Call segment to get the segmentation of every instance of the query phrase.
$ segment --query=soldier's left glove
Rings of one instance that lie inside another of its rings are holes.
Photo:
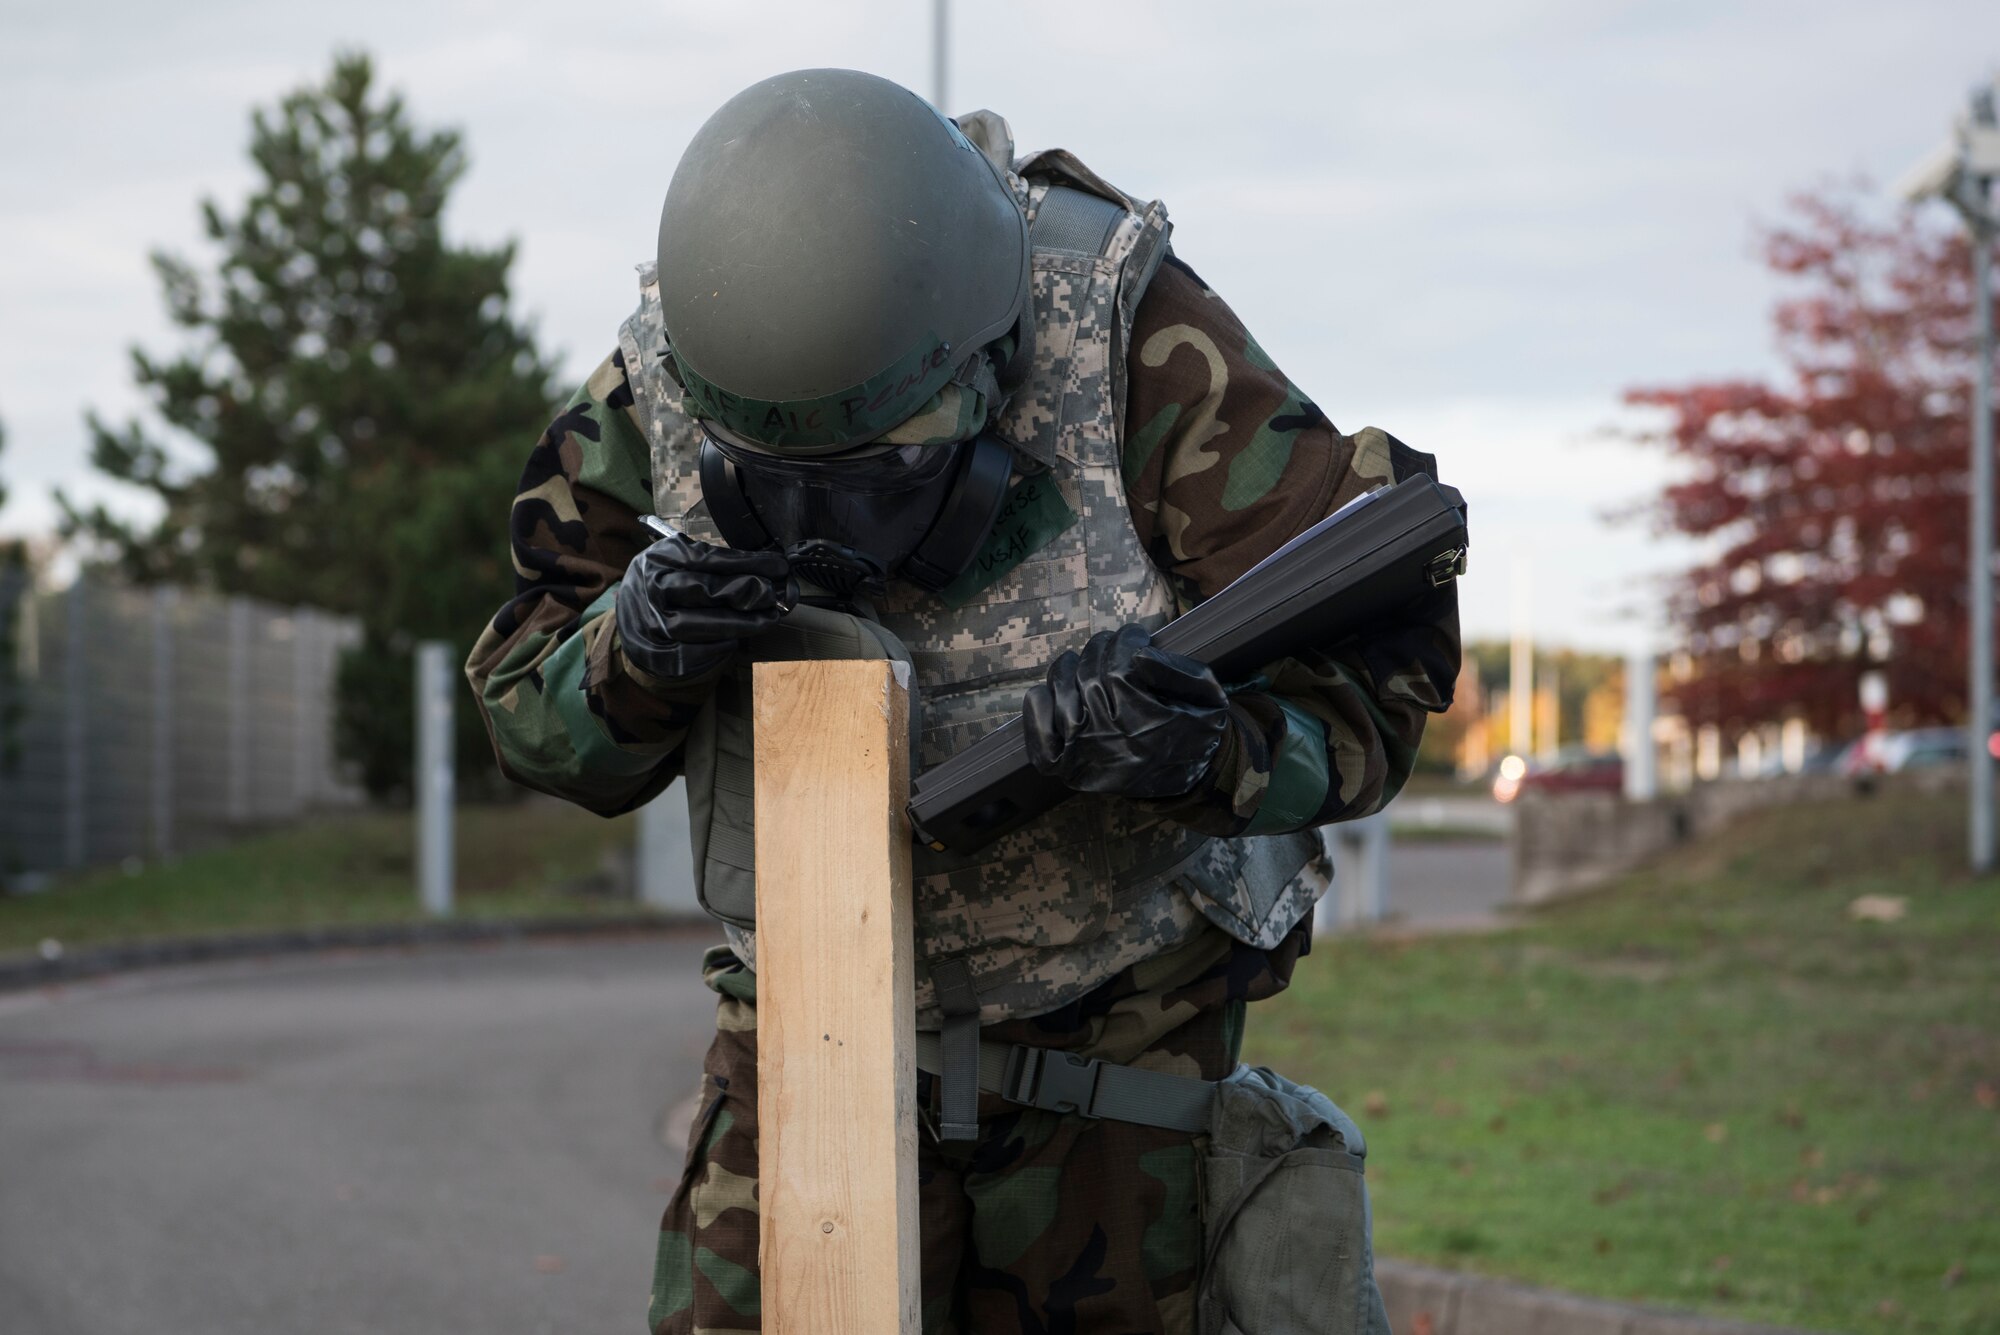
[[[1050,665],[1047,681],[1027,691],[1022,710],[1027,755],[1040,773],[1057,777],[1073,789],[1145,799],[1173,797],[1188,793],[1201,781],[1221,747],[1230,718],[1227,696],[1211,669],[1194,659],[1155,647],[1147,630],[1130,624],[1116,632],[1099,632],[1080,652],[1066,651]]]

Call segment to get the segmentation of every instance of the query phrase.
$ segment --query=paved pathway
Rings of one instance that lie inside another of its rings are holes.
[[[415,1335],[642,1331],[653,1229],[679,1166],[679,1142],[713,1009],[695,968],[706,932],[685,936],[307,956],[141,974],[0,998],[0,1325],[11,1335],[297,1332]],[[1506,896],[1504,844],[1399,842],[1392,857],[1391,910],[1415,924],[1490,912]]]
[[[0,1000],[0,1326],[12,1335],[294,1332],[399,1335],[642,1331],[654,1227],[679,1160],[660,1140],[662,1112],[689,1096],[713,1009],[695,971],[701,940],[653,939],[273,961],[153,974]]]
[[[1399,838],[1392,843],[1389,861],[1388,915],[1391,926],[1430,930],[1492,924],[1509,898],[1511,868],[1508,845],[1499,841],[1459,840],[1428,843]]]
[[[1389,861],[1388,927],[1426,931],[1490,927],[1501,922],[1500,912],[1511,896],[1511,852],[1505,840],[1512,832],[1515,810],[1479,793],[1459,793],[1430,796],[1404,794],[1385,813],[1394,832]],[[1424,839],[1427,828],[1444,837]],[[1466,837],[1484,831],[1491,838]]]

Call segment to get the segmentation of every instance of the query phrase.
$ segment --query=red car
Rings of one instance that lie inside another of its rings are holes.
[[[1623,789],[1623,760],[1617,753],[1568,748],[1543,761],[1523,761],[1520,757],[1510,756],[1501,762],[1493,787],[1493,796],[1500,802],[1509,802],[1525,793],[1560,793],[1590,791],[1621,793]]]

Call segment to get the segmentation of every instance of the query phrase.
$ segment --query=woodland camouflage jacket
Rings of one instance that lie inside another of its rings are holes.
[[[612,353],[534,445],[512,508],[511,543],[518,588],[480,637],[466,666],[505,772],[516,781],[610,815],[645,802],[678,775],[680,749],[709,684],[652,682],[623,658],[606,594],[650,537],[638,517],[652,510],[649,447],[620,352]],[[1133,525],[1184,609],[1212,595],[1290,538],[1353,497],[1415,471],[1427,461],[1378,429],[1345,436],[1272,362],[1220,298],[1170,252],[1138,305],[1132,328],[1122,470]],[[1271,833],[1369,814],[1395,795],[1411,769],[1427,716],[1447,706],[1460,663],[1455,592],[1448,586],[1400,625],[1268,665],[1261,684],[1232,694],[1233,725],[1210,779],[1191,794],[1153,807],[1206,834]]]

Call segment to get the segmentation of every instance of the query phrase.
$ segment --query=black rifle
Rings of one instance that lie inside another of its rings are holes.
[[[1246,678],[1266,663],[1303,649],[1333,645],[1378,623],[1464,572],[1467,544],[1465,505],[1457,491],[1420,475],[1368,494],[1307,530],[1208,600],[1158,631],[1153,643],[1208,664],[1224,682]],[[1069,787],[1034,770],[1026,754],[1018,716],[961,753],[917,776],[908,810],[917,838],[937,851],[969,852],[1027,823],[1071,795]]]

